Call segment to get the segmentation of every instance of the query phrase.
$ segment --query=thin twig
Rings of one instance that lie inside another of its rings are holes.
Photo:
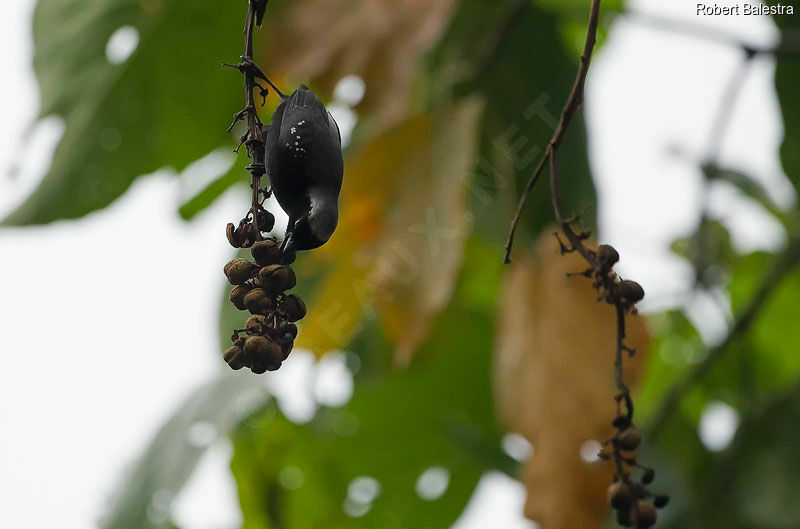
[[[248,0],[249,5],[243,32],[245,40],[244,53],[240,58],[241,62],[237,65],[222,62],[222,66],[234,68],[241,72],[244,77],[245,107],[233,116],[233,121],[226,131],[230,133],[240,120],[246,120],[246,133],[242,137],[239,146],[235,149],[237,153],[242,144],[246,147],[248,157],[253,161],[246,168],[251,174],[252,201],[249,215],[252,219],[253,237],[250,241],[263,239],[260,223],[259,212],[261,208],[261,178],[266,172],[265,163],[264,140],[261,121],[258,115],[254,94],[254,89],[259,88],[259,94],[266,100],[266,90],[257,83],[256,78],[263,79],[283,98],[283,95],[258,67],[253,60],[253,37],[254,29],[258,20],[263,14],[267,2],[259,0]]]
[[[563,141],[569,126],[576,112],[583,102],[584,87],[596,41],[599,20],[600,6],[600,0],[592,0],[586,39],[580,61],[579,69],[570,94],[564,107],[556,130],[549,143],[544,155],[535,169],[528,182],[519,203],[512,222],[505,250],[504,263],[509,263],[516,230],[525,206],[535,185],[549,160],[554,156],[556,151]]]
[[[700,199],[700,213],[697,232],[697,252],[694,257],[695,279],[695,285],[703,289],[707,287],[705,272],[709,265],[705,249],[710,247],[707,241],[707,233],[705,228],[710,218],[711,177],[718,167],[723,144],[735,113],[734,110],[743,90],[745,80],[752,69],[753,59],[757,56],[748,48],[743,48],[743,58],[731,74],[725,86],[710,127],[705,151],[702,155],[701,167],[703,171]]]
[[[652,492],[643,487],[652,480],[655,471],[639,464],[635,453],[641,439],[639,432],[634,425],[634,402],[624,376],[624,359],[626,354],[633,356],[636,351],[626,345],[626,314],[636,313],[635,304],[645,295],[639,284],[632,281],[622,281],[613,270],[614,265],[620,258],[615,249],[606,245],[599,247],[596,252],[586,247],[584,243],[590,236],[589,232],[575,227],[580,221],[580,215],[570,219],[565,218],[561,198],[558,150],[562,143],[569,125],[583,101],[584,88],[596,39],[600,9],[600,0],[593,0],[587,34],[579,70],[571,92],[563,109],[559,123],[543,157],[528,184],[520,202],[514,219],[506,248],[505,262],[509,262],[515,232],[522,211],[532,189],[542,172],[545,164],[549,162],[550,188],[553,211],[561,232],[566,239],[566,244],[556,232],[562,254],[577,252],[590,267],[584,271],[569,276],[584,276],[593,280],[592,286],[599,292],[598,300],[614,306],[616,315],[616,334],[614,375],[617,391],[615,398],[617,410],[613,425],[617,432],[605,443],[600,457],[613,460],[615,467],[615,482],[620,481],[627,490],[641,490],[640,499],[653,496]],[[637,502],[633,507],[626,505],[615,505],[619,519],[624,526],[630,518],[636,518],[642,508]],[[633,468],[643,469],[642,485],[634,484],[631,472]],[[646,523],[638,526],[649,527],[653,524]]]
[[[745,80],[750,73],[755,55],[751,50],[745,50],[742,61],[731,74],[719,101],[719,105],[711,126],[705,156],[705,165],[718,165],[721,149],[725,139],[734,115],[734,110],[743,90]]]
[[[781,42],[772,46],[758,46],[746,41],[738,34],[705,24],[693,22],[689,20],[680,20],[660,15],[647,13],[636,10],[628,10],[620,14],[624,19],[650,27],[657,30],[679,34],[726,46],[737,47],[755,55],[800,56],[800,46],[796,40],[784,38]]]
[[[258,116],[253,95],[255,88],[255,75],[253,71],[245,71],[245,96],[247,115],[248,138],[245,143],[248,154],[252,160],[252,164],[248,168],[252,176],[252,199],[251,210],[253,214],[253,224],[255,228],[256,240],[261,240],[262,236],[259,224],[258,210],[261,187],[261,176],[265,173],[264,156],[264,144],[261,121]],[[245,27],[245,49],[243,58],[245,62],[253,60],[253,33],[256,20],[256,0],[249,0],[249,7]]]
[[[648,434],[653,443],[657,439],[685,396],[705,375],[709,370],[721,357],[731,344],[748,331],[757,318],[775,290],[786,276],[800,263],[800,235],[792,238],[786,248],[778,257],[753,296],[735,319],[733,324],[724,339],[718,344],[707,350],[702,361],[692,367],[684,377],[675,382],[667,392],[660,405],[648,430]]]

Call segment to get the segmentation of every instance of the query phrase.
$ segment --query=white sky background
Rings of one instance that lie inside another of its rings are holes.
[[[103,511],[107,497],[127,464],[134,460],[160,425],[189,391],[221,369],[217,353],[217,318],[220,299],[215,288],[196,288],[201,285],[222,285],[221,266],[231,253],[221,230],[243,210],[247,197],[231,192],[189,225],[176,215],[182,183],[164,173],[141,180],[116,204],[79,222],[58,223],[47,227],[0,231],[0,427],[0,526],[24,529],[91,529]],[[704,145],[717,98],[738,58],[735,51],[621,21],[597,59],[589,78],[588,95],[592,163],[600,185],[602,237],[622,251],[622,273],[641,281],[657,307],[688,286],[688,269],[666,251],[669,241],[693,229],[701,176],[692,162],[669,154],[672,146],[697,153]],[[15,0],[0,7],[0,197],[0,218],[10,211],[36,183],[48,166],[40,153],[52,151],[60,133],[57,123],[38,128],[26,145],[19,140],[36,113],[37,93],[31,69],[30,19],[34,0]],[[776,155],[782,131],[771,82],[772,61],[761,58],[748,80],[723,151],[723,162],[752,170],[778,196],[787,196]],[[240,522],[233,485],[227,469],[229,448],[222,444],[211,451],[176,506],[176,517],[185,529],[228,529]],[[456,529],[521,529],[532,526],[520,518],[524,491],[512,480],[493,474],[486,477]],[[780,244],[781,236],[734,193],[724,189],[714,191],[714,210],[728,220],[737,243],[745,249]],[[639,0],[636,7],[735,30],[758,43],[769,42],[777,35],[770,20],[759,17],[697,19],[690,1]],[[23,169],[15,180],[5,175],[19,148],[24,148]]]

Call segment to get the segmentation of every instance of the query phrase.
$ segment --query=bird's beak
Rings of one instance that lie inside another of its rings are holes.
[[[284,240],[281,246],[282,253],[290,253],[295,251],[296,245],[293,238],[293,233],[290,233]]]

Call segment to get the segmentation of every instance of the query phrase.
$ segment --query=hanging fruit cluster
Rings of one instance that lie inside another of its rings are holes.
[[[642,437],[639,430],[631,425],[627,416],[618,416],[612,424],[619,430],[607,443],[600,455],[605,459],[615,459],[618,468],[613,481],[608,490],[608,502],[615,511],[618,524],[624,527],[635,527],[639,529],[646,529],[655,525],[657,517],[656,509],[664,508],[669,501],[669,496],[652,492],[648,487],[655,478],[655,470],[638,464],[636,456]],[[632,468],[639,468],[642,472],[638,481],[632,480]]]
[[[225,265],[224,272],[229,281],[234,287],[230,295],[230,300],[238,310],[248,311],[251,315],[247,320],[243,329],[233,331],[231,339],[233,343],[224,353],[223,358],[233,370],[238,370],[246,367],[256,374],[277,370],[291,353],[298,330],[295,323],[306,315],[306,307],[299,295],[286,293],[296,286],[296,275],[290,266],[295,260],[295,253],[282,254],[278,242],[272,238],[253,242],[250,248],[254,262],[241,258],[233,259]],[[232,243],[241,241],[237,237],[245,237],[243,247],[247,246],[249,229],[237,230],[229,223],[228,228],[229,240],[232,232],[235,239]]]
[[[610,245],[600,245],[596,252],[583,248],[591,266],[580,274],[592,279],[594,288],[600,293],[598,300],[616,306],[618,319],[617,332],[617,358],[615,370],[619,392],[616,396],[617,414],[611,425],[617,430],[613,437],[605,441],[600,457],[614,462],[616,469],[614,480],[608,490],[609,503],[616,512],[617,521],[621,526],[647,529],[655,525],[657,517],[656,509],[665,507],[670,499],[667,495],[653,493],[647,486],[655,479],[655,470],[639,464],[636,454],[642,440],[641,431],[633,425],[634,408],[630,390],[623,380],[622,366],[624,353],[632,358],[637,351],[625,345],[625,316],[629,313],[636,313],[636,304],[644,298],[645,292],[639,283],[629,280],[621,280],[613,270],[620,258],[618,251]],[[634,468],[642,471],[638,481],[634,480],[632,475]],[[578,247],[568,248],[562,243],[562,251],[569,251]],[[580,243],[580,236],[570,238]]]

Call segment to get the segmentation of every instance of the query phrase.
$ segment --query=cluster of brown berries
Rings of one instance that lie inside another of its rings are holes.
[[[273,214],[263,208],[263,204],[258,204],[255,217],[252,211],[235,226],[232,222],[228,224],[226,230],[227,239],[234,248],[250,248],[260,239],[263,234],[267,234],[274,228],[275,218]],[[257,227],[255,220],[257,220]]]
[[[590,269],[584,273],[588,276],[594,276],[594,287],[602,290],[601,300],[614,305],[621,302],[626,310],[631,310],[635,312],[635,304],[644,298],[645,292],[639,283],[631,280],[621,280],[612,270],[613,266],[619,262],[620,257],[618,251],[610,245],[600,245],[595,254],[597,265],[596,269]]]
[[[625,385],[617,397],[618,413],[612,424],[616,431],[615,435],[604,443],[604,447],[599,454],[601,458],[614,461],[616,468],[614,479],[608,491],[608,499],[611,506],[615,511],[618,524],[624,527],[635,527],[639,529],[647,529],[655,525],[657,518],[657,510],[666,506],[669,500],[667,495],[653,493],[647,488],[655,478],[655,470],[639,464],[636,454],[642,440],[641,432],[633,424],[633,402]],[[593,286],[601,293],[598,300],[620,307],[626,312],[636,313],[635,304],[643,299],[645,294],[641,285],[634,281],[620,279],[612,268],[619,262],[620,256],[616,249],[609,245],[600,245],[594,255],[594,265],[581,274],[593,279]],[[632,479],[632,469],[641,469],[641,476],[637,482]],[[628,352],[631,357],[635,354],[635,350],[621,344],[622,349]]]
[[[646,529],[655,525],[657,518],[657,510],[667,506],[670,496],[654,493],[647,488],[655,478],[655,471],[651,468],[645,467],[638,464],[635,453],[639,446],[642,438],[639,430],[630,424],[630,419],[625,416],[618,416],[612,424],[619,430],[614,437],[607,441],[599,456],[604,459],[612,459],[609,449],[614,452],[613,457],[617,460],[618,470],[608,491],[608,500],[611,506],[616,512],[617,523],[624,527],[635,527],[639,529]],[[632,481],[631,468],[640,468],[642,472],[639,481]]]
[[[298,330],[295,323],[306,315],[306,306],[298,295],[285,293],[296,286],[296,275],[289,265],[294,262],[295,254],[284,254],[275,239],[265,239],[252,243],[251,253],[255,263],[241,258],[232,259],[223,269],[230,283],[235,286],[231,292],[230,300],[238,310],[248,310],[251,315],[246,321],[244,329],[233,331],[232,339],[233,345],[224,352],[224,359],[232,369],[236,370],[247,367],[257,374],[277,370],[291,353]]]

